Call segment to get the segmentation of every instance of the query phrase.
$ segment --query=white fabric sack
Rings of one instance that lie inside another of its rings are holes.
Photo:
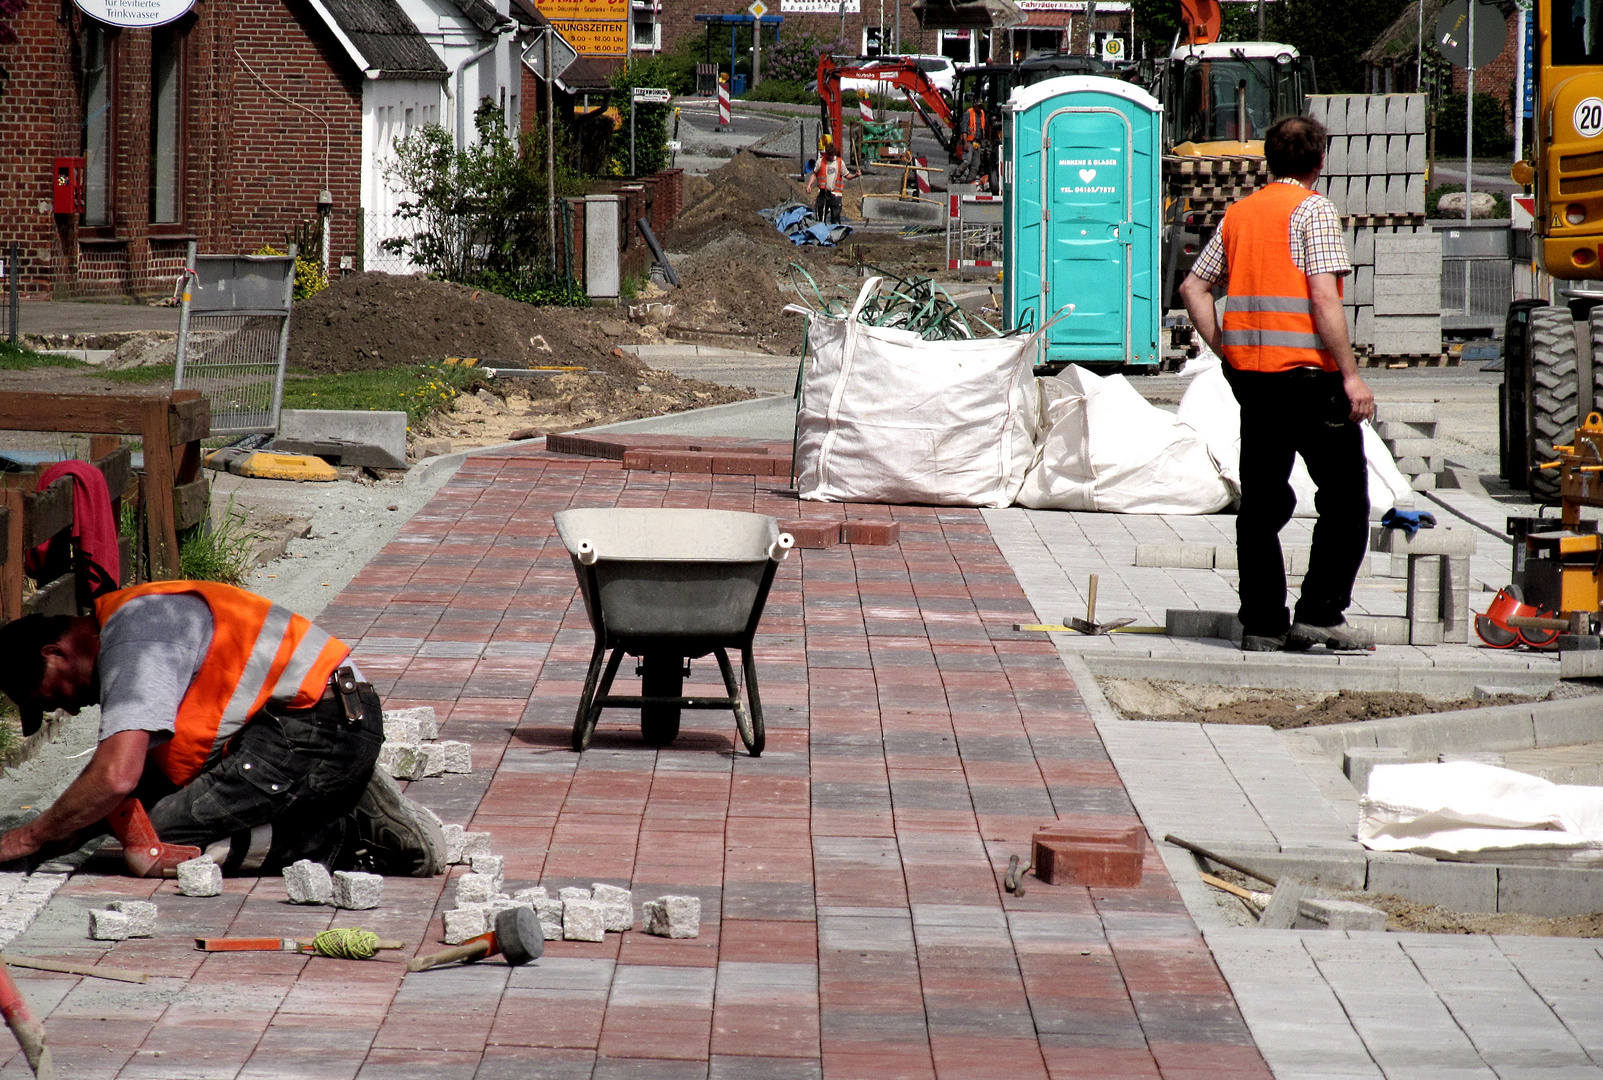
[[[846,319],[809,311],[809,363],[797,416],[797,478],[800,498],[818,501],[905,503],[1003,508],[1012,504],[1032,460],[1039,419],[1039,395],[1032,369],[1034,336],[927,342],[911,331],[867,326],[857,316],[882,279],[869,278]]]
[[[1194,377],[1178,408],[1178,418],[1203,434],[1222,474],[1235,492],[1239,492],[1240,408],[1223,373],[1221,360],[1204,345],[1198,357],[1188,360],[1181,374]],[[1415,506],[1415,495],[1407,478],[1400,472],[1391,453],[1368,422],[1361,425],[1368,472],[1368,488],[1372,518],[1377,519],[1394,506],[1407,509]],[[1315,517],[1315,488],[1300,454],[1295,457],[1290,482],[1297,500],[1294,517]]]
[[[1360,801],[1359,841],[1372,850],[1405,851],[1451,860],[1559,864],[1603,861],[1603,788],[1555,783],[1515,771],[1473,762],[1377,765],[1370,774],[1368,791]]]
[[[1048,430],[1017,501],[1029,508],[1156,514],[1207,514],[1230,506],[1233,494],[1220,475],[1203,435],[1175,416],[1147,402],[1122,375],[1100,377],[1073,364],[1053,379],[1041,380]]]

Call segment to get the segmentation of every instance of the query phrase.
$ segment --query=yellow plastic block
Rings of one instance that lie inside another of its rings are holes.
[[[291,481],[335,481],[338,476],[336,469],[318,457],[307,455],[284,454],[259,451],[248,456],[233,469],[239,475],[247,477]]]

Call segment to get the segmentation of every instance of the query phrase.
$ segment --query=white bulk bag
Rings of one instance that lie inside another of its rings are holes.
[[[1032,460],[1039,417],[1039,395],[1032,369],[1034,336],[927,342],[911,331],[865,325],[857,316],[882,279],[869,278],[846,318],[808,311],[810,361],[797,414],[797,483],[800,497],[807,500],[928,504],[1001,508],[1012,504]]]
[[[1041,380],[1049,428],[1017,501],[1029,508],[1156,514],[1209,514],[1227,508],[1233,497],[1212,458],[1203,435],[1168,412],[1149,403],[1120,375],[1101,377],[1072,364],[1053,379]]]
[[[1177,408],[1179,419],[1202,433],[1221,472],[1234,491],[1239,492],[1240,408],[1222,370],[1221,360],[1203,345],[1201,355],[1188,361],[1181,375],[1195,376]],[[1372,518],[1377,518],[1392,507],[1413,508],[1416,499],[1408,479],[1400,471],[1388,449],[1368,422],[1361,425],[1368,470],[1368,489]],[[1290,482],[1297,499],[1295,517],[1315,517],[1314,486],[1300,455],[1295,456]]]

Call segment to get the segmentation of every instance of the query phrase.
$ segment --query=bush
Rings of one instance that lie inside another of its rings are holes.
[[[445,280],[488,288],[505,296],[517,291],[534,294],[562,288],[550,275],[544,130],[537,127],[516,144],[504,130],[498,110],[480,110],[476,117],[480,140],[464,150],[455,149],[451,135],[439,125],[429,125],[395,143],[396,160],[387,173],[389,183],[409,196],[401,201],[397,216],[415,223],[413,235],[383,240],[384,249],[407,254],[416,263]],[[583,187],[566,162],[572,159],[564,131],[558,150],[557,196],[583,194]]]
[[[775,102],[806,105],[817,105],[820,100],[816,92],[807,90],[805,83],[796,80],[776,78],[769,78],[765,76],[762,82],[755,88],[748,91],[742,96],[742,101]]]
[[[1491,93],[1477,92],[1474,104],[1474,152],[1476,156],[1500,156],[1512,152],[1513,140],[1507,126],[1505,103]],[[1443,95],[1437,108],[1435,153],[1439,157],[1455,158],[1464,150],[1466,97],[1461,93]]]
[[[823,53],[842,53],[848,51],[843,42],[832,40],[826,41],[810,33],[786,39],[769,47],[764,50],[762,70],[764,77],[803,83],[807,83],[816,77],[819,58]]]
[[[614,137],[610,163],[612,175],[629,175],[630,159],[629,123],[630,93],[634,87],[662,87],[668,85],[674,74],[673,69],[661,58],[633,62],[618,70],[612,77],[611,86],[617,92],[614,100],[624,119],[623,127]],[[669,160],[667,147],[668,127],[672,112],[671,105],[642,103],[634,105],[635,119],[635,176],[649,175],[667,167]]]
[[[328,280],[319,257],[302,254],[298,246],[297,251],[294,278],[293,300],[299,301],[307,298],[328,287]],[[283,256],[287,252],[276,249],[270,245],[265,245],[251,253],[257,256]]]

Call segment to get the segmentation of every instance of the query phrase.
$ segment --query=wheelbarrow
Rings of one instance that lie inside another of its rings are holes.
[[[557,531],[570,553],[596,639],[572,733],[573,751],[585,750],[604,708],[639,708],[642,737],[648,745],[666,746],[678,736],[682,709],[730,709],[741,738],[752,757],[760,755],[766,738],[752,649],[754,637],[778,563],[786,558],[793,543],[771,517],[750,513],[699,509],[616,508],[567,510],[554,515]],[[692,659],[714,655],[727,691],[727,697],[683,696],[683,682]],[[609,692],[625,655],[638,657],[641,695],[614,695]],[[727,650],[739,649],[750,707],[742,701]]]

